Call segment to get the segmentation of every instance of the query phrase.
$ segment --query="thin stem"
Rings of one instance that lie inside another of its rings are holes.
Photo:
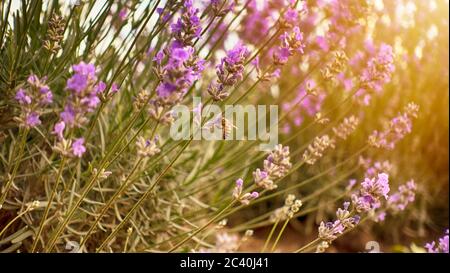
[[[272,227],[272,228],[267,238],[261,251],[261,253],[264,253],[273,235],[275,230],[278,225],[279,221],[279,219],[277,219],[273,226]]]
[[[170,253],[175,251],[176,250],[185,243],[191,239],[206,228],[211,224],[221,217],[221,216],[226,210],[230,208],[234,205],[236,201],[235,200],[231,202],[222,210],[214,217],[207,223],[200,228],[196,230],[190,235],[177,244],[168,251]]]
[[[120,187],[108,201],[102,208],[100,212],[96,217],[94,222],[82,240],[80,244],[80,248],[84,245],[90,236],[93,232],[100,221],[106,213],[113,203],[125,190],[129,185],[130,183],[129,184],[130,179],[136,170],[137,170],[143,159],[143,157],[141,157],[134,166]]]
[[[66,156],[63,156],[57,175],[54,187],[51,194],[46,207],[44,213],[40,222],[39,228],[32,246],[31,253],[35,252],[37,245],[41,235],[44,228],[45,222],[47,219],[50,208],[57,191],[62,173],[66,162]]]
[[[317,243],[321,241],[319,240],[321,239],[317,238],[316,239],[312,241],[304,246],[296,250],[294,253],[301,253],[306,250],[313,246]]]
[[[15,178],[23,156],[25,144],[30,129],[26,128],[22,135],[19,145],[18,153],[19,153],[16,159],[14,159],[14,163],[13,170],[10,177],[8,179],[3,190],[4,191],[0,199],[0,209],[1,209],[7,197],[10,188]]]
[[[272,253],[275,249],[286,227],[289,222],[290,218],[286,219],[276,239],[273,245],[272,246],[271,251]]]
[[[1,237],[12,224],[24,215],[30,211],[32,211],[34,209],[31,205],[30,207],[26,208],[26,210],[19,214],[4,227],[0,232],[0,239]]]
[[[130,219],[133,215],[134,213],[149,196],[152,192],[154,188],[158,185],[162,178],[172,166],[182,153],[185,150],[192,140],[192,137],[182,148],[176,156],[163,171],[156,179],[155,181],[150,187],[133,206],[131,209],[119,224],[115,228],[111,233],[102,243],[97,249],[96,252],[98,252],[102,250],[106,245],[118,232]]]

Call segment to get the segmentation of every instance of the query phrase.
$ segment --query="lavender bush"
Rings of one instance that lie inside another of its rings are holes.
[[[64,252],[74,247],[76,252],[288,252],[365,251],[366,242],[376,240],[384,251],[448,252],[448,1],[282,0],[208,0],[86,1],[5,0],[0,6],[0,252]],[[278,142],[267,152],[258,147],[268,139],[232,139],[233,134],[242,127],[237,118],[213,114],[214,107],[270,105],[280,106],[277,118],[266,130],[277,128]],[[174,127],[180,125],[178,109],[181,105],[189,107],[189,124],[193,125],[184,139],[173,138]],[[218,129],[221,138],[213,140],[195,138],[198,132],[210,132]],[[200,96],[202,103],[194,104]]]

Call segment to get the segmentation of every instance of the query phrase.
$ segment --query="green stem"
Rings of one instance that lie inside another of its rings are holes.
[[[21,217],[27,213],[32,210],[31,207],[27,208],[26,210],[19,214],[6,225],[0,232],[0,239],[1,237],[11,225]]]
[[[306,250],[313,246],[317,243],[321,241],[319,240],[321,239],[317,238],[316,239],[312,241],[304,246],[296,250],[294,253],[301,253]]]
[[[106,213],[116,199],[122,194],[129,184],[129,181],[132,176],[138,167],[141,163],[143,159],[142,156],[134,166],[120,187],[108,201],[103,207],[88,231],[82,240],[80,244],[80,248],[84,245],[90,236],[93,232],[100,221]]]
[[[22,159],[24,151],[24,149],[26,141],[29,131],[28,127],[22,134],[21,140],[20,140],[18,153],[19,153],[18,157],[14,160],[14,163],[13,170],[10,177],[8,179],[3,190],[4,191],[0,199],[0,209],[1,209],[7,197],[10,188],[13,183]]]
[[[59,185],[60,179],[61,176],[66,162],[66,158],[67,157],[63,156],[57,175],[54,187],[51,194],[46,207],[44,213],[40,222],[39,228],[32,246],[31,252],[34,253],[36,249],[39,239],[41,235],[50,210],[51,205],[56,194]]]
[[[279,219],[277,219],[273,226],[272,227],[272,228],[267,238],[261,251],[261,253],[264,253],[273,235],[275,230],[278,225],[279,221]]]
[[[224,212],[235,204],[236,200],[235,200],[231,202],[222,210],[214,217],[207,223],[200,228],[196,230],[190,235],[177,244],[168,251],[170,253],[174,252],[176,250],[185,243],[191,239],[206,228],[211,224],[215,222],[218,218],[219,219]]]
[[[288,217],[284,223],[274,243],[272,246],[271,251],[272,252],[274,251],[286,227],[289,222],[290,219]]]
[[[141,205],[150,195],[155,187],[158,185],[162,178],[172,166],[182,153],[187,147],[193,139],[192,137],[182,148],[175,157],[156,179],[155,181],[150,187],[133,206],[120,223],[115,228],[111,233],[102,243],[97,249],[96,252],[98,252],[102,250],[106,245],[118,232],[130,219],[133,215],[134,213]]]

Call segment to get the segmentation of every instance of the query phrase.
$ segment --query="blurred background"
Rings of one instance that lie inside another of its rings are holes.
[[[332,166],[357,150],[375,128],[380,128],[400,111],[403,106],[412,101],[420,106],[419,118],[413,122],[413,131],[391,151],[371,149],[365,153],[364,157],[381,162],[388,161],[392,167],[390,174],[391,191],[396,190],[399,185],[413,178],[418,187],[415,201],[401,214],[387,216],[383,223],[366,223],[356,230],[337,240],[330,251],[343,252],[352,252],[365,251],[366,243],[370,241],[379,242],[381,251],[420,251],[414,245],[422,247],[425,243],[442,236],[449,225],[449,109],[449,1],[399,1],[373,1],[375,12],[368,20],[368,33],[356,31],[348,36],[346,53],[351,63],[357,61],[359,56],[371,51],[373,46],[382,43],[392,45],[395,56],[395,71],[391,82],[385,85],[384,90],[371,98],[370,105],[351,106],[352,113],[361,118],[360,125],[349,141],[339,143],[334,151],[330,151],[321,161],[320,165],[308,166],[297,171],[287,184],[306,179]],[[330,199],[339,198],[346,185],[345,181],[341,186],[331,189],[315,200],[309,201],[307,207],[320,207],[315,215],[311,214],[291,222],[280,246],[288,250],[294,250],[300,245],[314,239],[317,225],[325,218],[332,219],[339,203],[329,203]],[[319,110],[329,109],[335,106],[336,100],[331,94],[346,87],[330,86],[326,92],[324,100],[303,102],[304,111],[292,116],[291,122],[284,128],[284,141],[296,130],[314,119],[315,107]],[[285,195],[276,200],[256,206],[233,219],[238,223],[253,218],[268,210],[282,207]],[[298,79],[293,71],[283,71],[278,87],[281,97],[293,97],[288,93],[282,93]],[[301,197],[314,191],[319,183],[325,185],[335,177],[336,173],[330,173],[295,194]],[[319,127],[308,128],[307,133],[289,142],[291,149],[302,146],[305,140],[313,137],[323,128]],[[261,228],[256,232],[262,239],[250,241],[248,249],[260,248],[270,230],[269,226]],[[309,8],[309,21],[301,26],[311,26],[316,32],[321,26],[311,13],[317,12],[317,19],[324,10]],[[364,170],[359,170],[348,177],[362,181],[364,174]],[[320,6],[320,1],[307,1],[307,7]],[[303,63],[312,61],[299,58],[293,62]],[[348,113],[348,108],[339,110],[336,115]],[[314,41],[305,50],[314,49]],[[294,120],[301,115],[302,121]]]

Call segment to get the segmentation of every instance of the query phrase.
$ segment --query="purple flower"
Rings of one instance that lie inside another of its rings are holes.
[[[256,45],[262,42],[268,33],[270,28],[270,16],[269,12],[265,6],[260,9],[258,9],[256,0],[251,0],[247,7],[246,14],[243,19],[241,23],[242,26],[240,30],[240,38],[246,42]]]
[[[361,188],[358,194],[352,194],[352,202],[358,212],[366,212],[373,209],[379,208],[381,205],[381,198],[388,199],[388,194],[390,190],[389,183],[388,175],[385,173],[381,173],[375,178],[366,178],[361,184]]]
[[[100,81],[95,87],[95,92],[96,94],[104,92],[104,90],[105,90],[107,86],[105,85],[107,84],[102,81]]]
[[[85,62],[81,61],[80,63],[72,66],[73,71],[77,74],[84,75],[91,78],[96,79],[96,69],[94,65],[95,64],[88,63],[87,65]]]
[[[55,125],[52,133],[56,135],[57,136],[59,140],[61,140],[65,137],[63,135],[64,133],[65,125],[64,121],[59,121],[61,122],[57,122]]]
[[[202,29],[200,19],[196,14],[200,11],[193,7],[192,0],[184,1],[184,6],[181,17],[175,23],[171,25],[171,30],[176,40],[186,46],[190,46],[193,45],[193,40],[200,37]]]
[[[109,91],[113,94],[117,93],[119,90],[119,86],[115,83],[114,82],[111,86],[111,91]]]
[[[267,157],[263,162],[264,166],[263,172],[258,167],[253,173],[253,178],[256,185],[265,189],[270,190],[277,188],[277,186],[274,182],[274,180],[282,177],[287,174],[292,165],[290,161],[290,156],[289,147],[278,144],[275,149],[270,152]]]
[[[122,22],[126,20],[127,18],[128,9],[125,7],[124,7],[119,11],[118,16],[119,18]]]
[[[288,57],[292,56],[296,53],[303,54],[303,50],[305,46],[303,40],[303,34],[298,27],[294,27],[293,31],[290,33],[286,32],[280,36],[281,41],[281,45],[275,51],[273,55],[274,59],[274,63],[277,65],[282,65],[286,63],[288,59]]]
[[[415,103],[409,103],[405,109],[404,113],[401,113],[390,121],[389,126],[386,130],[380,132],[375,130],[369,137],[369,145],[379,148],[383,148],[391,150],[395,147],[396,143],[402,139],[408,134],[412,131],[412,119],[417,117],[418,107]]]
[[[163,51],[160,51],[154,56],[153,61],[154,61],[159,65],[161,65],[162,61],[164,57],[164,55]]]
[[[61,120],[64,121],[67,126],[74,127],[80,127],[87,121],[86,114],[94,111],[94,110],[101,102],[98,95],[106,90],[106,84],[101,81],[97,84],[95,84],[97,80],[96,69],[93,64],[87,64],[81,61],[80,63],[72,66],[74,73],[71,78],[68,79],[65,88],[72,91],[68,98],[63,112],[60,113]]]
[[[62,121],[64,121],[64,123],[72,126],[74,124],[75,120],[75,112],[70,105],[66,105],[63,112],[60,113],[60,118],[61,116]]]
[[[34,74],[30,75],[27,79],[27,82],[31,85],[37,85],[39,82],[39,78],[35,75]]]
[[[169,96],[176,91],[177,91],[177,86],[174,84],[169,82],[165,82],[161,84],[160,84],[157,89],[156,91],[158,96],[164,98],[168,97]]]
[[[236,180],[236,184],[233,190],[233,191],[232,195],[234,199],[245,205],[247,205],[251,202],[250,201],[259,197],[259,193],[255,191],[250,193],[247,193],[243,194],[243,180],[240,178]]]
[[[367,194],[365,195],[361,195],[353,194],[352,196],[352,200],[353,204],[359,213],[360,212],[367,212],[371,210],[372,209],[379,208],[381,204],[380,205],[380,201]]]
[[[249,50],[244,46],[238,43],[233,49],[226,52],[226,57],[222,58],[220,64],[216,66],[216,72],[219,78],[219,83],[225,86],[231,86],[235,84],[242,79],[242,75],[244,71],[244,64],[246,60],[250,54]]]
[[[85,97],[80,100],[81,104],[85,105],[86,106],[86,110],[87,112],[91,112],[97,107],[100,102],[100,100],[97,96],[96,94],[92,94],[89,96]]]
[[[335,43],[339,42],[340,37],[344,37],[350,33],[355,32],[360,26],[360,18],[365,18],[369,9],[368,3],[365,1],[341,0],[332,0],[326,6],[327,10],[330,14],[330,26],[329,35],[335,39]]]
[[[36,112],[31,112],[26,115],[26,124],[30,127],[34,127],[40,124],[41,124],[41,122],[39,118],[39,114]]]
[[[287,59],[291,56],[291,52],[289,48],[285,47],[282,47],[278,49],[278,50],[275,54],[275,58],[279,64],[284,64],[289,60]]]
[[[389,195],[388,204],[388,208],[394,212],[395,213],[402,211],[407,207],[407,205],[415,200],[416,185],[413,180],[409,180],[406,184],[402,185],[399,186],[398,191],[390,196]]]
[[[238,187],[242,187],[243,185],[243,180],[240,178],[236,180],[236,186]]]
[[[181,65],[190,58],[191,55],[189,51],[183,48],[181,48],[175,47],[171,52],[171,58],[169,59],[172,65],[176,66],[180,66]]]
[[[27,83],[24,88],[18,89],[15,95],[15,98],[18,102],[20,106],[21,112],[21,117],[17,119],[20,120],[22,126],[28,127],[28,128],[37,126],[42,123],[39,118],[42,112],[42,107],[50,104],[53,100],[53,95],[49,87],[45,84],[46,76],[40,79],[35,75],[31,74],[28,78]]]
[[[289,9],[284,13],[283,19],[283,23],[285,26],[286,27],[291,27],[297,25],[299,20],[299,14],[297,10],[291,8],[287,8]]]
[[[92,64],[86,64],[83,61],[76,65],[73,65],[72,68],[75,73],[72,77],[68,79],[67,83],[66,88],[74,91],[78,93],[80,93],[84,91],[88,86],[91,82],[95,82],[96,80],[96,70],[94,65]]]
[[[296,97],[292,100],[288,102],[282,104],[283,111],[287,112],[289,116],[294,122],[294,126],[300,126],[304,120],[305,117],[314,117],[321,110],[323,102],[326,98],[326,94],[321,90],[317,89],[317,84],[312,80],[310,80],[305,83],[307,84],[302,84],[298,89]],[[308,95],[309,90],[313,90],[316,95]]]
[[[438,244],[437,245],[435,241],[426,244],[425,247],[427,249],[428,253],[449,253],[449,231],[448,228],[445,232],[445,235],[438,240]]]
[[[72,144],[72,152],[74,156],[81,158],[81,157],[86,151],[86,149],[84,145],[84,138],[77,138],[79,139],[75,139],[75,140]]]
[[[156,12],[160,15],[162,23],[166,23],[170,18],[171,14],[166,10],[165,10],[162,8],[157,8]]]
[[[156,61],[157,63],[159,76],[161,81],[156,90],[158,97],[157,104],[164,105],[172,105],[178,103],[184,96],[189,88],[200,76],[204,68],[204,61],[199,59],[195,54],[193,47],[185,47],[179,42],[175,41],[168,46],[164,51],[166,56],[157,54],[158,58]],[[165,65],[161,67],[162,60],[166,57],[167,61]]]
[[[43,105],[46,105],[52,103],[53,101],[53,95],[51,91],[48,86],[41,86],[40,91],[41,102],[39,102]]]
[[[375,199],[379,199],[377,198],[383,197],[386,199],[388,198],[388,194],[390,190],[389,185],[389,178],[387,174],[385,173],[380,173],[377,178],[371,178],[373,179],[365,178],[361,185],[362,187],[362,193],[372,196]]]
[[[31,104],[31,97],[27,95],[25,90],[21,88],[21,89],[18,90],[15,96],[15,99],[21,104]]]
[[[363,90],[367,92],[374,91],[379,92],[382,90],[382,86],[390,81],[391,76],[395,69],[394,62],[392,47],[386,44],[382,44],[379,49],[376,55],[368,61],[367,67],[363,71],[360,77],[360,82]]]

